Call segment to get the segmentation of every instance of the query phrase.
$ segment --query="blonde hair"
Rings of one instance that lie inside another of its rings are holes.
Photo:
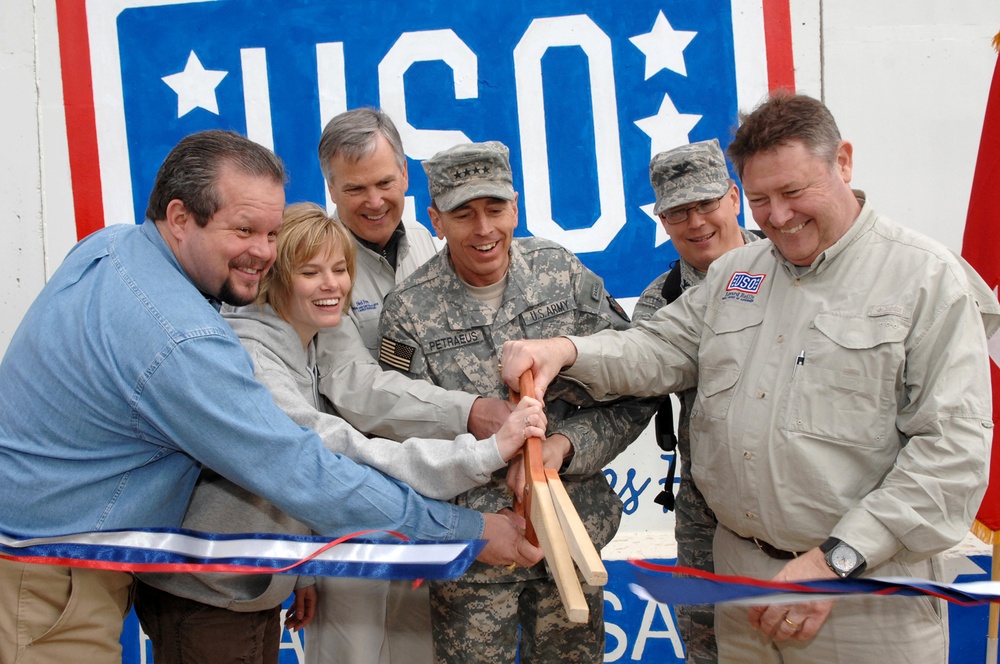
[[[281,318],[285,319],[292,290],[292,278],[298,268],[322,253],[342,251],[345,258],[353,289],[356,263],[356,248],[354,240],[349,231],[337,220],[329,216],[323,208],[313,203],[296,203],[286,207],[283,213],[282,224],[277,236],[276,259],[273,266],[262,279],[257,300],[257,304],[269,304]],[[351,288],[345,295],[345,310],[351,305]]]

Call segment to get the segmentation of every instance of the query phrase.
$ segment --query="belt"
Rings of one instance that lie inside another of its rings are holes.
[[[791,560],[796,558],[802,553],[782,550],[775,547],[767,542],[754,537],[743,537],[734,532],[733,534],[740,539],[751,542],[756,545],[759,550],[771,558],[779,560]]]

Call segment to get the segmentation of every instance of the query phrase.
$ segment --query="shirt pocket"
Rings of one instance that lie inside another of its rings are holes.
[[[710,308],[706,313],[705,323],[709,333],[703,337],[699,350],[699,367],[697,396],[691,412],[692,419],[703,417],[721,421],[727,417],[735,395],[736,386],[763,318],[763,310],[754,307],[724,306],[719,308]]]
[[[864,447],[885,447],[891,437],[895,443],[895,394],[897,382],[901,380],[905,353],[904,343],[909,327],[907,320],[896,316],[872,316],[819,313],[810,326],[817,332],[810,336],[803,365],[798,367],[793,378],[786,425],[788,431]]]
[[[351,315],[354,319],[363,341],[367,349],[373,354],[379,343],[379,327],[381,307],[374,307],[369,309],[361,311],[352,308]]]
[[[699,383],[698,396],[692,414],[715,419],[725,419],[733,399],[736,383],[739,377],[739,372],[723,368],[713,367],[702,367],[699,374]]]

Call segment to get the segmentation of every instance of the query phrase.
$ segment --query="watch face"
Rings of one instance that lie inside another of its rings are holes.
[[[840,544],[831,551],[829,559],[832,566],[836,570],[842,574],[849,574],[858,564],[858,554],[854,549],[846,545]]]

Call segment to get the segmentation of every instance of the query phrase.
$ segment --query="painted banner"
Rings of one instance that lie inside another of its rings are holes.
[[[628,3],[551,1],[494,3],[483,0],[399,4],[391,11],[369,0],[321,3],[298,0],[197,0],[165,3],[153,0],[63,0],[58,6],[75,203],[80,237],[106,224],[141,221],[156,170],[169,149],[183,136],[208,128],[230,128],[274,149],[285,161],[290,175],[288,201],[325,201],[325,189],[315,153],[322,127],[335,114],[362,105],[381,106],[398,124],[408,156],[411,200],[408,213],[426,223],[427,191],[419,161],[459,142],[499,140],[510,146],[515,183],[523,204],[519,234],[545,236],[576,252],[618,298],[637,296],[677,256],[652,214],[653,193],[648,183],[648,163],[653,153],[714,136],[727,145],[740,107],[750,107],[766,93],[765,26],[775,55],[771,75],[778,83],[792,81],[787,2],[747,3],[632,0]]]

